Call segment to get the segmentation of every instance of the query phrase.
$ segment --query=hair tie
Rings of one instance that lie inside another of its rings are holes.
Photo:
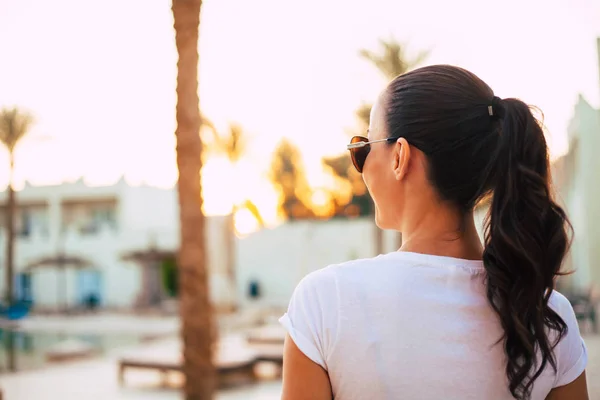
[[[488,107],[488,113],[490,117],[500,117],[499,113],[500,103],[502,99],[496,96],[494,96],[491,101],[491,103]]]

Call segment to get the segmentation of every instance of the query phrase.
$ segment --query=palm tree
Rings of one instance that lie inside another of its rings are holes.
[[[361,175],[355,171],[350,158],[346,153],[338,156],[326,157],[322,159],[323,166],[346,188],[350,190],[351,194],[350,202],[340,202],[337,198],[345,198],[343,191],[338,190],[330,192],[330,198],[333,203],[334,217],[365,216],[374,214],[374,208],[373,202],[367,190]]]
[[[360,56],[375,65],[384,77],[388,80],[405,73],[424,61],[429,52],[421,52],[411,59],[407,57],[404,45],[392,38],[388,40],[380,39],[380,49],[373,51],[363,49],[358,52]],[[371,215],[375,212],[372,201],[360,176],[354,170],[346,153],[339,156],[323,159],[324,166],[339,180],[347,183],[352,187],[353,195],[349,205],[342,209],[343,214],[349,214],[346,210],[351,209],[353,214],[357,209],[359,215]],[[368,128],[372,104],[364,103],[354,112],[359,124],[359,134],[364,134]],[[374,225],[374,245],[376,254],[383,253],[383,231]],[[401,247],[402,241],[401,234],[397,235],[397,246]]]
[[[422,63],[428,57],[429,51],[421,51],[412,59],[408,58],[406,52],[406,46],[400,43],[392,37],[388,40],[380,39],[380,50],[375,52],[365,49],[360,50],[359,55],[373,64],[387,80],[391,80],[397,76],[405,73]],[[362,121],[363,125],[368,127],[369,123],[371,104],[363,104],[356,112],[356,116]],[[375,225],[375,246],[377,255],[383,253],[383,231]],[[398,248],[402,245],[402,239],[401,232],[397,234],[396,244]]]
[[[409,59],[406,53],[406,45],[402,44],[392,37],[388,40],[384,39],[379,39],[380,51],[375,52],[365,49],[359,50],[359,55],[363,58],[369,61],[376,66],[379,71],[383,74],[386,79],[390,80],[399,75],[406,73],[420,64],[428,57],[429,51],[420,51],[414,58]]]
[[[215,125],[206,117],[202,114],[202,128],[206,128],[203,132],[205,136],[204,146],[207,153],[226,155],[233,172],[232,177],[237,178],[236,168],[240,161],[247,152],[250,136],[246,133],[241,125],[237,123],[230,123],[226,134],[220,134]],[[226,268],[231,294],[231,298],[230,311],[235,310],[237,303],[235,298],[237,286],[235,268],[236,246],[236,237],[235,216],[238,211],[244,209],[248,210],[256,220],[260,229],[265,226],[263,218],[255,204],[249,198],[239,202],[235,198],[232,207],[232,208],[226,220],[226,242],[225,246],[227,255]],[[238,182],[231,182],[235,186]]]
[[[226,155],[233,170],[233,176],[237,176],[235,168],[245,153],[248,147],[248,136],[244,132],[243,128],[239,124],[231,123],[227,135],[223,136],[216,135],[216,143],[219,151]],[[236,244],[235,239],[235,214],[240,207],[234,200],[230,214],[227,219],[227,232],[226,241],[227,263],[227,274],[231,291],[232,309],[236,308],[236,301],[235,297],[237,284],[236,280],[235,267]],[[230,183],[235,185],[235,181]]]
[[[13,107],[0,110],[0,140],[8,150],[9,156],[9,166],[8,199],[6,207],[5,219],[6,227],[6,250],[5,273],[5,299],[8,304],[14,302],[14,246],[15,226],[16,198],[13,185],[14,163],[14,152],[17,145],[20,141],[27,133],[33,122],[33,117],[28,113]]]
[[[185,376],[184,395],[186,400],[208,400],[213,398],[216,384],[215,370],[212,363],[213,324],[208,284],[205,239],[205,219],[202,208],[203,203],[200,178],[202,163],[202,141],[200,137],[200,129],[202,121],[199,109],[198,84],[198,38],[202,0],[173,0],[172,7],[178,60],[176,117],[177,121],[176,137],[177,141],[178,189],[180,213],[181,242],[178,256],[180,305],[180,314],[182,322],[183,362],[183,371]]]
[[[314,218],[315,214],[311,206],[310,198],[312,194],[311,189],[304,171],[300,150],[291,142],[287,138],[280,141],[273,154],[269,174],[270,181],[279,193],[279,214],[287,220],[307,219]]]

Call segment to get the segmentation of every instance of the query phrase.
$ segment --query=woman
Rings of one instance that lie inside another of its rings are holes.
[[[403,247],[397,252],[331,266],[308,275],[296,288],[287,313],[280,319],[288,332],[284,352],[283,400],[362,399],[520,399],[587,400],[585,370],[587,355],[570,302],[552,288],[569,244],[566,213],[552,199],[549,183],[548,151],[542,128],[526,104],[516,99],[499,99],[481,79],[461,68],[439,65],[418,69],[392,80],[372,109],[368,138],[354,137],[349,147],[355,168],[361,173],[376,206],[376,222],[380,228],[402,231]],[[475,227],[473,210],[480,200],[489,197],[490,209],[483,246]]]

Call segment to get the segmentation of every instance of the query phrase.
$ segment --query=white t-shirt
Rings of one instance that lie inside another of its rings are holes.
[[[488,303],[485,294],[485,271],[482,262],[403,252],[395,252],[370,259],[357,260],[327,267],[307,275],[295,290],[287,312],[280,320],[298,347],[305,355],[328,371],[334,395],[337,400],[392,399],[427,399],[494,400],[511,399],[505,372],[506,359],[501,342],[497,344],[503,333],[497,316]],[[568,325],[568,333],[555,349],[558,370],[557,374],[549,365],[534,384],[532,400],[544,399],[551,389],[572,382],[584,371],[587,361],[587,352],[571,305],[563,295],[555,291],[550,298],[550,305]]]

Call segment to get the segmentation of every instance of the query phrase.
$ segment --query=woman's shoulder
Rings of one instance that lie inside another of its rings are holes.
[[[336,290],[340,282],[345,282],[349,278],[367,274],[370,267],[380,259],[380,257],[357,259],[335,264],[331,264],[311,272],[306,275],[301,279],[296,288],[296,294],[304,293],[305,294],[314,294],[317,292],[322,292],[331,293]]]
[[[372,266],[385,262],[386,255],[381,255],[376,257],[355,259],[339,263],[331,264],[307,274],[302,281],[312,284],[321,284],[326,282],[330,282],[341,276],[346,276],[370,271]]]
[[[553,290],[550,296],[548,304],[553,310],[563,318],[568,318],[572,315],[574,318],[574,313],[573,308],[570,302],[566,296],[556,290]]]
[[[553,291],[549,299],[549,306],[559,315],[566,325],[567,328],[554,350],[556,355],[557,369],[556,378],[553,387],[557,387],[565,385],[571,382],[581,375],[587,364],[587,350],[584,342],[580,334],[577,318],[570,302],[564,295],[557,291]]]

